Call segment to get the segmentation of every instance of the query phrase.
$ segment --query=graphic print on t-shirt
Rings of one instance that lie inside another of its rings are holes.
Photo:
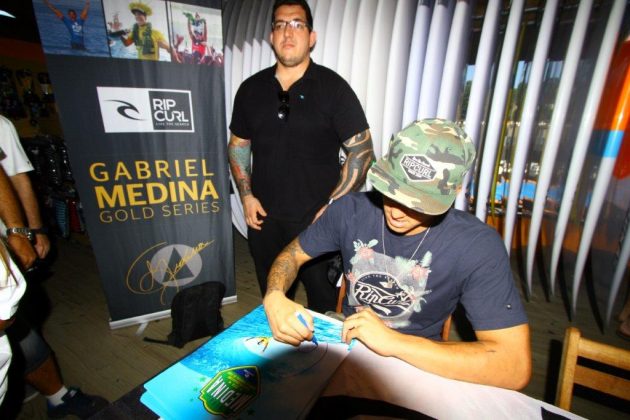
[[[378,244],[378,240],[373,239],[366,243],[359,240],[353,242],[355,254],[350,260],[352,267],[346,274],[348,281],[348,301],[351,306],[369,306],[385,321],[393,328],[401,328],[410,325],[409,317],[415,312],[420,312],[425,301],[424,296],[432,291],[426,289],[433,254],[427,250],[420,261],[398,257],[392,257],[376,252],[373,248]]]

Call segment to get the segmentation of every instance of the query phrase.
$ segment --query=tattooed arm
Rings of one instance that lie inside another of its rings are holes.
[[[251,185],[251,141],[232,135],[228,146],[229,162],[233,178],[237,186],[243,207],[246,224],[253,229],[258,230],[262,230],[263,219],[267,214],[258,199],[252,194]]]
[[[343,165],[339,182],[329,197],[332,199],[337,199],[349,192],[358,190],[364,183],[368,169],[375,157],[373,151],[372,141],[369,129],[355,135],[345,141],[343,145],[347,155],[347,159]],[[323,206],[316,215],[313,221],[317,220],[325,210],[327,206]]]
[[[303,306],[288,299],[285,294],[296,278],[299,268],[312,258],[301,248],[298,237],[284,248],[275,260],[270,270],[267,281],[267,289],[263,303],[273,335],[276,340],[297,346],[303,341],[308,340],[312,337],[313,324],[311,315],[305,310]],[[297,313],[301,313],[309,327],[304,326],[297,317]]]

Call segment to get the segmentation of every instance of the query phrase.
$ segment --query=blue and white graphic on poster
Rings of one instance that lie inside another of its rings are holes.
[[[348,353],[348,346],[341,341],[342,322],[313,313],[316,342],[304,342],[298,347],[280,343],[273,339],[263,307],[260,306],[189,355],[145,384],[146,391],[140,400],[164,419],[203,419],[208,418],[242,416],[249,418],[267,418],[275,413],[287,418],[299,418],[305,416],[336,369]]]

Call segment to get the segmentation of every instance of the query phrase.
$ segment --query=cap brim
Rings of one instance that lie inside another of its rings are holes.
[[[424,191],[421,186],[416,186],[412,187],[396,179],[389,174],[394,172],[386,159],[379,159],[368,171],[367,178],[375,189],[391,199],[415,211],[429,215],[440,215],[446,212],[452,205],[456,198],[456,194],[441,194],[437,195]]]

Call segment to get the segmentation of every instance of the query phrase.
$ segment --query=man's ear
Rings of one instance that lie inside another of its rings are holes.
[[[312,51],[317,41],[317,34],[315,31],[311,31],[309,37],[309,49]]]

